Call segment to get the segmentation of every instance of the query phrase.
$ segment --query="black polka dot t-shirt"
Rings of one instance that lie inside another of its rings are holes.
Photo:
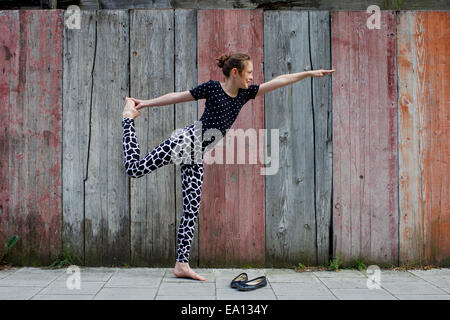
[[[243,105],[250,99],[255,99],[257,93],[259,89],[259,84],[252,84],[248,86],[248,89],[239,88],[237,96],[233,97],[229,96],[223,89],[219,81],[210,80],[205,82],[189,90],[195,100],[206,99],[204,112],[199,120],[202,124],[202,136],[207,129],[219,129],[224,137],[226,132],[230,129],[237,117]],[[211,142],[214,142],[214,136]]]

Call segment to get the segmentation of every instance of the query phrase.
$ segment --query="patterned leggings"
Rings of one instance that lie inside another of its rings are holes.
[[[180,164],[181,174],[183,206],[183,214],[178,228],[176,261],[181,262],[189,262],[189,258],[191,246],[200,205],[203,177],[203,161],[198,160],[198,152],[196,159],[192,156],[195,151],[199,152],[201,145],[202,147],[202,155],[205,149],[201,144],[194,143],[194,124],[176,132],[141,159],[139,146],[137,140],[134,123],[134,119],[128,118],[122,119],[123,137],[124,165],[128,177],[139,178],[167,164]],[[185,157],[182,161],[182,155],[176,151],[180,150],[191,150],[190,158],[185,151],[184,153]],[[187,164],[187,157],[189,157],[189,164]],[[195,161],[190,162],[193,158]]]

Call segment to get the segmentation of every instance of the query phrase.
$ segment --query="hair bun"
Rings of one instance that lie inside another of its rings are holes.
[[[221,68],[223,68],[224,64],[230,57],[230,55],[228,54],[223,54],[218,58],[215,59],[219,61],[218,62],[217,65]]]

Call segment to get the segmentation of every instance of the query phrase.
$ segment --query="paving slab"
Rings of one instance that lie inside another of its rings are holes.
[[[93,299],[95,295],[88,295],[84,294],[84,295],[79,294],[77,295],[63,294],[45,295],[37,294],[30,299],[33,300],[91,300]]]
[[[396,297],[400,300],[450,300],[450,295],[446,294],[448,295],[396,295]]]
[[[418,269],[414,269],[407,271],[409,272],[417,275],[420,276],[424,275],[425,276],[445,276],[450,277],[450,269],[448,268],[434,268],[427,270]]]
[[[288,296],[279,295],[277,296],[277,300],[338,300],[336,296],[332,295],[322,295],[316,296],[310,295],[312,296],[304,295],[298,295],[298,296],[294,294],[295,295],[286,295]]]
[[[447,293],[444,290],[433,285],[423,280],[413,281],[403,281],[399,280],[397,281],[385,282],[381,281],[381,286],[386,290],[394,295],[406,294],[405,295],[409,294],[426,295],[431,294],[442,295]]]
[[[397,298],[382,288],[378,289],[355,289],[347,288],[345,289],[331,289],[334,295],[340,300],[398,300]]]
[[[97,294],[93,300],[154,300],[157,292],[157,288],[138,288],[134,287],[132,288],[128,287],[112,288],[103,287]]]
[[[421,278],[414,274],[407,271],[382,270],[380,272],[380,282],[405,281],[413,281],[411,282],[423,280]]]
[[[215,284],[206,282],[195,281],[195,282],[192,281],[188,283],[162,282],[160,286],[157,294],[160,296],[164,295],[169,296],[210,296],[208,295],[215,296]]]
[[[119,269],[114,273],[111,276],[105,283],[105,287],[123,287],[146,288],[158,288],[168,270],[164,269],[138,268],[134,268],[132,269]]]
[[[111,277],[111,276],[117,272],[117,268],[80,268],[80,279],[81,281],[90,282],[103,282],[108,281]],[[65,272],[57,279],[62,278],[69,278],[72,274],[73,273],[69,273]]]
[[[79,289],[75,288],[71,289],[71,287],[67,285],[67,282],[62,279],[52,283],[39,292],[39,294],[44,295],[48,294],[55,295],[84,295],[82,294],[90,295],[94,295],[104,286],[105,282],[85,282],[81,281]]]
[[[345,270],[333,271],[313,271],[313,273],[317,276],[321,278],[338,278],[336,279],[345,278],[365,278],[366,276],[364,273],[357,270],[353,270],[343,269]]]
[[[67,269],[65,268],[56,268],[58,269],[46,268],[26,267],[22,267],[17,269],[15,273],[15,274],[19,274],[40,275],[59,275],[65,273]]]
[[[266,276],[270,281],[271,283],[276,282],[280,282],[295,283],[299,282],[306,283],[304,282],[311,283],[317,283],[317,277],[314,273],[310,272],[296,272],[293,270],[287,269],[274,269],[272,270],[266,270]]]
[[[240,291],[236,289],[230,287],[226,288],[217,288],[217,299],[220,300],[276,300],[276,296],[271,287],[266,286],[255,290],[249,291]]]
[[[145,288],[158,288],[162,281],[163,277],[136,277],[138,276],[132,277],[116,277],[112,276],[110,280],[105,283],[104,287],[122,287]]]
[[[368,287],[367,282],[368,278],[360,278],[356,277],[348,278],[343,278],[339,279],[327,277],[320,278],[320,280],[328,289],[368,289]]]
[[[159,296],[156,296],[155,300],[216,300],[216,297],[214,296],[163,296],[157,295]]]
[[[429,270],[411,270],[410,273],[426,281],[443,289],[447,292],[449,292],[450,290],[450,270],[448,269],[433,269]]]
[[[20,269],[21,268],[8,268],[10,269],[6,269],[0,270],[0,279],[6,278],[5,277],[10,275]]]
[[[142,267],[140,268],[117,268],[116,271],[116,275],[119,276],[163,276],[167,273],[174,270],[172,269],[174,268],[152,268]]]
[[[0,300],[29,300],[41,290],[42,290],[42,287],[36,287],[28,286],[26,287],[20,286],[16,287],[0,287]]]
[[[48,285],[58,278],[59,274],[43,273],[27,273],[18,271],[14,273],[1,279],[0,280],[0,287],[25,287],[29,286],[38,287],[44,287]]]
[[[332,293],[320,280],[316,279],[314,283],[305,282],[291,283],[285,283],[271,282],[269,278],[269,280],[272,288],[276,296],[290,296],[294,297],[311,296],[319,296],[323,295],[328,296],[332,296]]]

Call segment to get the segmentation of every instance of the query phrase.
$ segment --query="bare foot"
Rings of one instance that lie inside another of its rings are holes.
[[[195,280],[205,281],[206,280],[204,277],[200,276],[191,269],[188,263],[176,262],[176,264],[173,272],[175,276],[185,278],[191,278]]]
[[[130,118],[135,119],[138,115],[139,117],[139,112],[135,107],[135,103],[130,98],[126,98],[126,104],[123,111],[123,118]]]

